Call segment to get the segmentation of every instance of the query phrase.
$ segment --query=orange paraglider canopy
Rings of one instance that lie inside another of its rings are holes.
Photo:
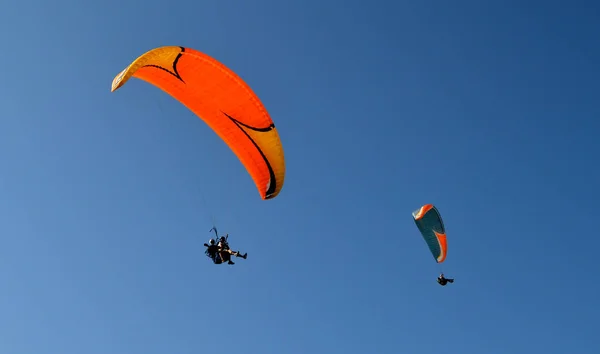
[[[279,135],[267,111],[259,99],[249,86],[232,71],[216,60],[196,50],[175,46],[167,46],[154,49],[139,57],[113,79],[111,93],[122,86],[133,76],[155,85],[172,96],[200,117],[227,144],[240,160],[256,184],[262,199],[271,199],[277,196],[282,188],[285,176],[285,159]]]

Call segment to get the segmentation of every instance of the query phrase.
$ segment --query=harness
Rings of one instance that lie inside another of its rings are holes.
[[[205,253],[209,258],[213,258],[217,255],[218,249],[219,248],[215,245],[209,245],[205,251]]]

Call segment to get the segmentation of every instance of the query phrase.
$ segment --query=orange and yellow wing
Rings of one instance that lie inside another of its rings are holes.
[[[154,49],[139,57],[113,79],[111,93],[123,86],[132,76],[155,85],[175,98],[202,119],[233,151],[249,173],[257,187],[262,199],[271,199],[277,196],[282,188],[285,176],[285,163],[284,154],[279,135],[266,109],[253,91],[239,76],[219,62],[205,54],[192,49],[176,46],[167,46]]]

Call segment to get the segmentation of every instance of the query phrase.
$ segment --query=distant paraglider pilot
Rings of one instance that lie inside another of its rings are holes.
[[[445,278],[443,272],[437,279],[437,281],[440,285],[444,286],[448,283],[453,283],[454,281],[454,279]]]
[[[221,264],[225,262],[231,265],[236,264],[231,261],[231,255],[247,259],[247,253],[242,255],[239,251],[233,251],[231,250],[227,241],[228,235],[220,237],[219,242],[215,244],[215,240],[211,238],[208,244],[204,244],[205,247],[207,247],[205,253],[208,257],[212,259],[215,264]]]
[[[207,245],[205,242],[204,246],[207,247],[205,253],[208,257],[212,259],[215,264],[221,264],[222,260],[219,254],[219,248],[215,242],[215,240],[211,238],[208,243]]]
[[[239,251],[235,251],[231,250],[229,245],[227,241],[228,237],[228,233],[226,236],[221,236],[217,245],[223,262],[227,261],[229,265],[230,264],[235,264],[235,263],[231,261],[231,256],[240,257],[244,259],[248,258],[247,257],[247,253],[246,253],[242,255]]]

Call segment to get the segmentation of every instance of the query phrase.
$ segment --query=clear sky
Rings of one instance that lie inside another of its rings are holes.
[[[3,1],[0,15],[3,79],[0,94],[0,354],[178,354],[236,352],[257,354],[518,353],[598,353],[598,248],[599,115],[600,5],[591,1],[401,1],[301,0],[115,1]],[[227,146],[195,115],[158,89],[135,78],[114,94],[109,92],[112,78],[143,52],[162,45],[183,45],[209,54],[236,71],[259,95],[279,129],[286,155],[287,173],[284,189],[275,200],[262,201],[249,175]],[[443,215],[450,249],[442,270],[457,282],[441,288],[434,280],[440,271],[414,224],[410,213],[425,203],[434,203]],[[232,247],[249,253],[234,266],[216,266],[202,253],[214,218],[220,231],[229,233]]]

